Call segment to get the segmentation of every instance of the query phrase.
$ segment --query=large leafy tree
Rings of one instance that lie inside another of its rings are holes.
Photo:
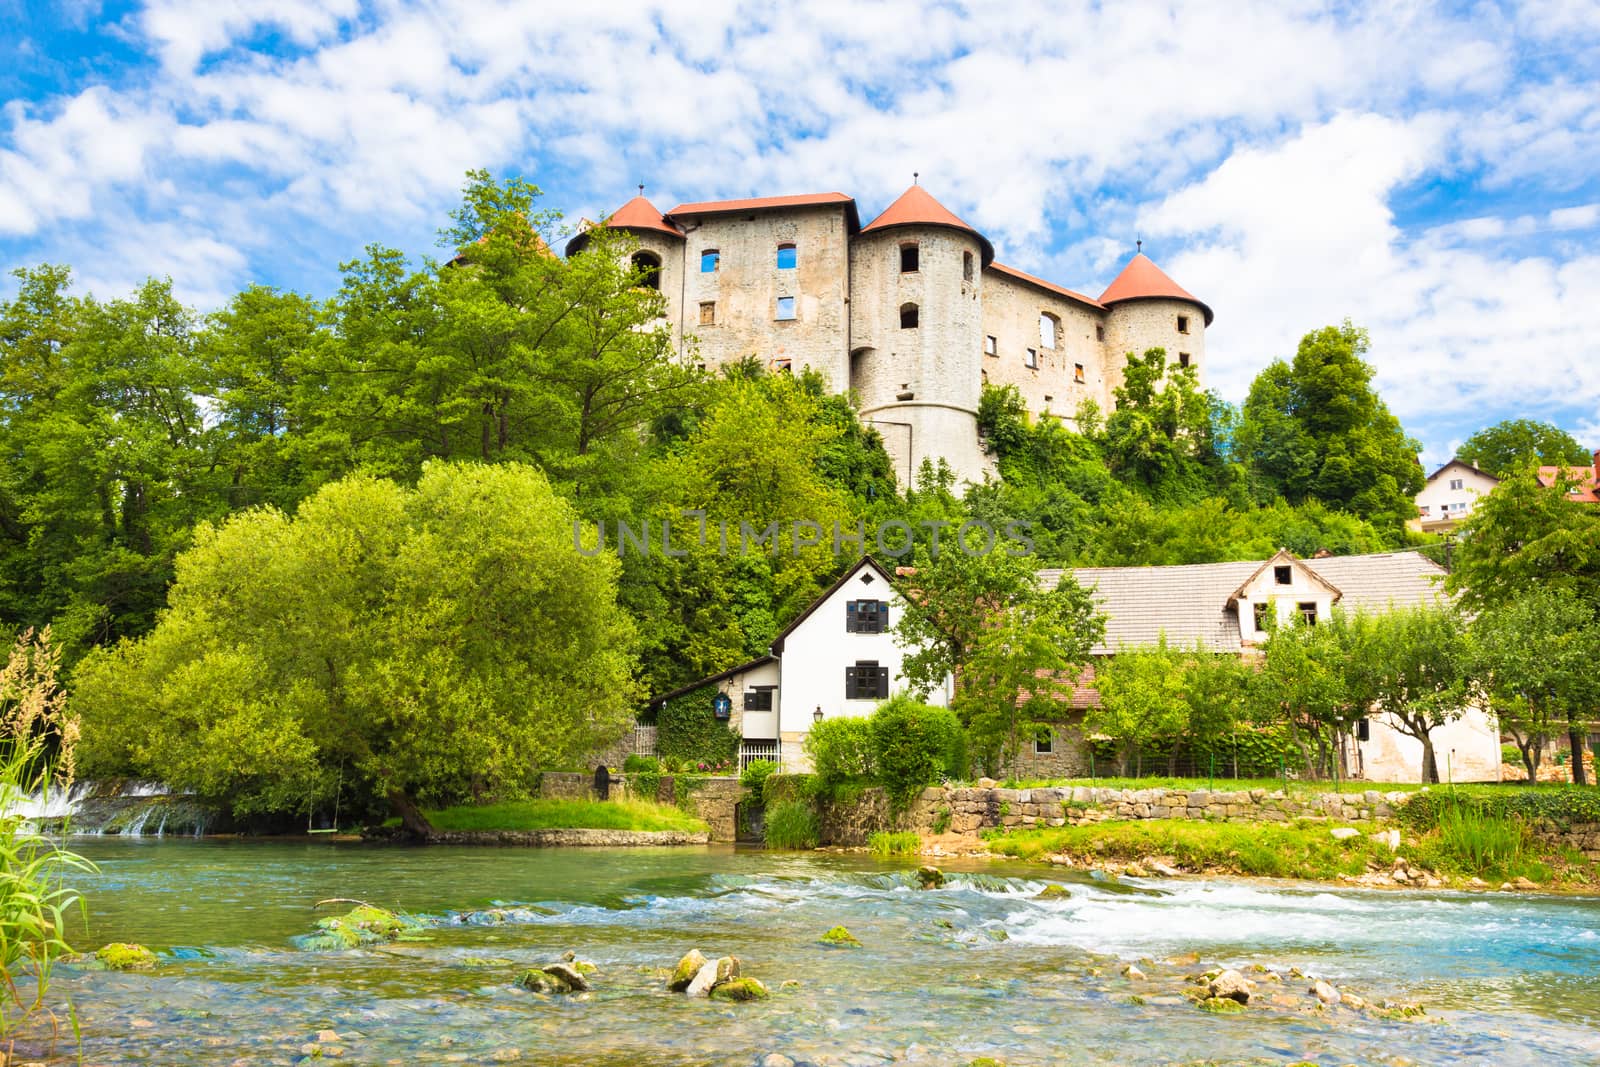
[[[1368,519],[1380,527],[1398,529],[1416,513],[1413,500],[1425,478],[1415,459],[1418,448],[1370,385],[1374,369],[1362,358],[1370,347],[1366,332],[1348,323],[1311,332],[1302,339],[1292,363],[1276,360],[1258,376],[1244,405],[1233,448],[1264,493],[1281,495],[1294,505],[1313,498]]]
[[[1457,450],[1456,457],[1496,477],[1504,478],[1528,465],[1589,466],[1592,455],[1567,432],[1549,423],[1523,418],[1502,421],[1473,433]]]
[[[1462,616],[1449,604],[1398,607],[1382,614],[1357,615],[1347,620],[1349,655],[1343,667],[1347,697],[1386,717],[1397,730],[1418,740],[1422,747],[1421,781],[1435,783],[1441,781],[1431,731],[1460,717],[1476,696],[1468,634]]]
[[[1157,741],[1175,739],[1189,731],[1191,710],[1185,683],[1185,651],[1169,645],[1163,634],[1154,646],[1121,649],[1098,666],[1094,681],[1101,700],[1084,715],[1084,732],[1109,738],[1117,745],[1121,774],[1140,773],[1137,763],[1143,749]]]
[[[152,634],[91,656],[77,671],[77,704],[85,722],[84,763],[93,774],[134,773],[158,778],[245,814],[298,812],[331,799],[334,789],[395,811],[413,830],[427,830],[417,803],[458,800],[476,783],[520,789],[540,767],[573,759],[614,739],[630,721],[632,626],[616,605],[616,561],[576,554],[570,537],[573,512],[539,472],[524,466],[434,465],[426,466],[415,490],[364,475],[333,482],[306,501],[294,517],[263,508],[199,530],[194,547],[181,556],[169,608]]]
[[[1263,658],[1247,689],[1247,707],[1250,717],[1262,724],[1286,724],[1291,741],[1300,749],[1305,765],[1320,774],[1332,776],[1341,756],[1340,741],[1368,712],[1362,695],[1352,691],[1344,674],[1353,652],[1353,635],[1345,614],[1337,611],[1330,619],[1314,626],[1299,621],[1274,628],[1263,648]]]
[[[1546,587],[1532,584],[1503,603],[1479,615],[1472,623],[1476,670],[1502,726],[1511,733],[1521,753],[1530,783],[1535,780],[1546,744],[1566,726],[1581,728],[1582,719],[1600,704],[1600,623],[1589,604]]]

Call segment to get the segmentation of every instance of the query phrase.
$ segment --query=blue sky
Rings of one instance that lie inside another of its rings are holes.
[[[207,310],[253,280],[326,296],[337,286],[336,264],[374,241],[426,256],[469,167],[530,177],[571,220],[612,211],[643,181],[655,203],[839,189],[857,197],[865,221],[901,191],[915,169],[935,195],[992,239],[1003,262],[1097,294],[1143,236],[1146,252],[1218,313],[1208,337],[1209,384],[1238,401],[1259,369],[1313,328],[1348,317],[1370,329],[1380,388],[1434,466],[1471,431],[1505,416],[1548,418],[1600,448],[1600,2],[1584,0],[1438,5],[1411,0],[1370,6],[1273,0],[1092,4],[1016,0],[1005,5],[817,0],[803,4],[302,0],[152,0],[142,3],[0,1],[0,260],[8,269],[48,261],[73,265],[81,289],[115,297],[148,275],[171,276],[187,301]]]

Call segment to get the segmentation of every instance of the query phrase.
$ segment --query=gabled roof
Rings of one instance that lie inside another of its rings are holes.
[[[1286,564],[1293,566],[1305,564],[1299,558],[1285,549],[1281,549],[1259,566],[1233,593],[1229,600],[1241,598],[1250,586],[1270,567]],[[1337,603],[1342,591],[1308,566],[1303,566],[1313,579],[1333,594]]]
[[[1154,299],[1174,299],[1189,302],[1202,309],[1206,326],[1212,323],[1214,316],[1210,308],[1180,286],[1161,270],[1151,259],[1140,252],[1132,258],[1117,277],[1099,298],[1100,303],[1108,306],[1127,301]]]
[[[685,217],[738,213],[749,213],[800,207],[821,206],[842,206],[846,209],[848,232],[855,233],[859,228],[859,220],[854,199],[840,192],[819,193],[688,203],[678,205],[665,214],[669,220]]]
[[[1090,589],[1107,617],[1105,639],[1091,651],[1096,655],[1111,655],[1121,648],[1154,645],[1164,632],[1170,646],[1202,647],[1217,652],[1238,652],[1243,646],[1236,604],[1239,591],[1271,562],[1241,561],[1204,564],[1143,567],[1081,568],[1069,571],[1082,587]],[[1416,551],[1299,560],[1285,552],[1273,558],[1288,557],[1340,594],[1339,605],[1349,611],[1381,612],[1396,607],[1433,603],[1445,596],[1439,583],[1446,571]],[[1043,569],[1037,577],[1052,586],[1064,571]]]
[[[643,194],[635,196],[598,224],[614,229],[655,232],[679,239],[685,238],[683,231],[664,217]],[[589,228],[584,228],[569,240],[566,246],[566,255],[571,256],[582,250],[589,240]]]
[[[1002,264],[996,261],[989,264],[987,269],[1002,276],[1030,285],[1052,294],[1057,295],[1099,310],[1105,310],[1104,305],[1093,298],[1054,284],[1011,267]]]
[[[1427,476],[1426,481],[1431,482],[1452,467],[1461,467],[1491,481],[1498,483],[1501,479],[1477,468],[1471,464],[1458,458],[1452,458],[1432,473]]]
[[[746,662],[716,674],[698,680],[650,699],[647,706],[653,708],[658,707],[665,702],[705,686],[748,671],[763,665],[778,661],[775,656],[768,654]]]
[[[1567,493],[1568,499],[1579,502],[1588,503],[1600,503],[1600,469],[1600,454],[1596,454],[1596,467],[1568,466],[1542,466],[1538,468],[1537,477],[1540,484],[1547,488],[1553,487],[1559,479],[1576,483]]]
[[[781,654],[786,638],[827,600],[850,580],[859,574],[864,567],[872,569],[885,583],[888,591],[892,596],[895,590],[891,577],[870,555],[864,555],[857,563],[848,569],[826,590],[817,597],[793,620],[780,632],[771,645],[771,649],[774,654]]]
[[[878,216],[862,229],[862,233],[872,232],[907,226],[937,226],[963,231],[975,236],[980,245],[982,265],[987,268],[994,259],[994,248],[981,233],[948,210],[921,186],[915,183]]]

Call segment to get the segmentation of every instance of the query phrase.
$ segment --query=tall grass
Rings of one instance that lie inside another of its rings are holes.
[[[819,839],[819,829],[817,816],[808,804],[797,801],[785,801],[773,806],[767,811],[765,823],[765,840],[768,847],[778,849],[809,849],[817,846]]]
[[[67,883],[72,873],[92,871],[94,866],[36,831],[17,811],[31,797],[46,799],[51,789],[69,786],[79,725],[67,712],[64,692],[57,682],[60,653],[51,647],[48,628],[36,638],[30,629],[18,637],[0,674],[0,970],[4,970],[0,994],[0,1037],[8,1036],[41,1011],[54,1017],[44,1005],[54,963],[72,950],[64,937],[66,912],[82,901]]]
[[[870,835],[868,843],[872,851],[880,857],[913,856],[919,854],[921,842],[920,837],[915,831],[901,831],[897,832],[881,831]]]
[[[1486,813],[1474,804],[1459,801],[1439,806],[1432,834],[1425,834],[1414,850],[1420,862],[1444,872],[1474,876],[1509,877],[1524,876],[1542,883],[1550,878],[1550,869],[1539,857],[1528,827],[1521,820]]]

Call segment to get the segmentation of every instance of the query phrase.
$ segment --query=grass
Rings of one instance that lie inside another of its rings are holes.
[[[1331,880],[1339,874],[1359,875],[1368,869],[1368,860],[1388,863],[1388,849],[1364,835],[1341,842],[1331,837],[1327,823],[1287,824],[1237,824],[1176,820],[1142,820],[1022,831],[990,839],[989,850],[1029,860],[1056,853],[1123,861],[1139,860],[1152,856],[1170,856],[1181,866],[1197,869],[1218,869],[1253,876]]]
[[[868,843],[872,851],[879,857],[914,856],[919,853],[921,844],[920,837],[915,831],[904,831],[896,832],[880,831],[870,835]]]
[[[808,804],[798,801],[785,801],[769,808],[766,814],[765,827],[765,841],[768,848],[783,849],[814,849],[819,842],[819,829],[816,815]]]
[[[600,801],[556,798],[545,798],[480,805],[462,805],[424,813],[431,824],[440,831],[519,831],[553,829],[583,829],[704,832],[708,829],[704,822],[674,806],[633,799]]]
[[[1139,778],[1097,777],[1093,778],[1032,779],[1012,779],[1003,783],[1006,788],[1093,787],[1131,790],[1148,789],[1163,789],[1184,791],[1207,790],[1215,792],[1235,792],[1261,789],[1271,792],[1282,790],[1285,784],[1282,778],[1241,778],[1145,777]],[[1419,790],[1421,785],[1402,783],[1377,783],[1361,781],[1304,780],[1290,778],[1287,785],[1291,793],[1359,792],[1377,790],[1382,792]]]

